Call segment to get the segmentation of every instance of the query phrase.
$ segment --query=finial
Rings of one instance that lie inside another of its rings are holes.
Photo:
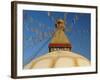
[[[55,26],[57,29],[64,30],[65,28],[65,24],[64,20],[60,19],[59,18],[56,22]]]

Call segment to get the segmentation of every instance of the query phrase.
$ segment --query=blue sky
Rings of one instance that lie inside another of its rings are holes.
[[[24,45],[23,50],[23,65],[24,65],[30,62],[31,60],[36,58],[47,53],[48,53],[48,45],[50,42],[52,38],[52,35],[55,29],[55,22],[57,19],[61,19],[65,20],[66,26],[65,34],[67,35],[72,45],[72,51],[84,56],[85,57],[90,60],[91,60],[90,58],[91,54],[90,50],[92,49],[90,49],[91,43],[90,45],[91,41],[91,31],[90,33],[91,27],[91,14],[87,13],[79,13],[63,12],[55,12],[39,11],[27,10],[23,10],[23,47]]]

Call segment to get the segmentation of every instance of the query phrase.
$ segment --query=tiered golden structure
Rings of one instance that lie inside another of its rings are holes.
[[[62,50],[65,51],[71,51],[71,45],[70,41],[69,41],[67,36],[66,36],[64,32],[65,30],[65,24],[63,20],[62,19],[58,19],[56,22],[55,26],[56,28],[56,30],[50,44],[49,45],[49,52]]]

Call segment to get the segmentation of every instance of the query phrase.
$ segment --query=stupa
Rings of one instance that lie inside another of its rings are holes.
[[[49,51],[48,53],[35,59],[34,59],[23,68],[28,69],[40,68],[38,69],[43,68],[61,68],[66,67],[64,68],[71,67],[77,67],[84,66],[88,66],[90,65],[90,61],[88,59],[81,55],[77,53],[72,52],[71,50],[72,46],[68,38],[65,34],[64,32],[65,30],[65,24],[63,20],[62,19],[58,19],[56,22],[55,26],[56,28],[55,34],[54,34],[52,39],[49,45],[48,44]]]

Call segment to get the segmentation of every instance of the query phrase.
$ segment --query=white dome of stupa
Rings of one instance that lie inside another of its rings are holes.
[[[53,51],[55,52],[51,52],[44,55],[33,60],[28,64],[25,66],[25,69],[29,69],[40,68],[38,69],[43,68],[55,68],[70,67],[74,67],[85,66],[89,66],[90,65],[90,61],[84,57],[76,53],[75,53],[68,51]]]

